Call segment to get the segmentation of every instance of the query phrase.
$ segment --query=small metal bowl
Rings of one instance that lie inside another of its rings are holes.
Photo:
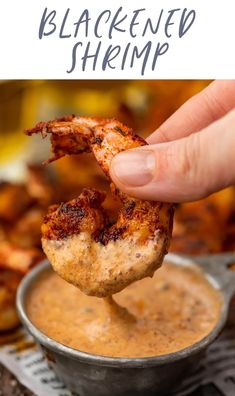
[[[180,351],[160,356],[141,358],[115,358],[85,353],[63,345],[48,337],[35,327],[28,317],[25,307],[28,293],[32,288],[39,275],[51,267],[47,260],[29,273],[20,284],[17,295],[17,308],[22,323],[40,345],[49,364],[70,390],[77,393],[81,396],[120,396],[143,395],[147,396],[154,395],[166,395],[175,390],[191,368],[197,366],[201,356],[209,345],[215,340],[220,333],[226,321],[230,300],[235,291],[235,272],[229,270],[229,264],[235,262],[235,254],[222,254],[190,258],[169,254],[166,259],[173,264],[190,267],[199,266],[205,276],[213,286],[221,292],[222,298],[222,304],[221,315],[214,329],[202,340]]]

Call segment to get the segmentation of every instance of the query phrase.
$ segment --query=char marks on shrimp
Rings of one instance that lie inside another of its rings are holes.
[[[147,276],[152,276],[155,270],[160,266],[168,248],[172,230],[173,210],[173,204],[151,201],[145,201],[130,197],[118,190],[112,182],[109,172],[111,162],[115,155],[125,150],[136,148],[147,144],[144,139],[135,134],[134,131],[115,119],[110,119],[69,116],[52,121],[39,123],[33,128],[26,131],[29,136],[35,133],[41,133],[43,137],[50,133],[53,155],[49,162],[60,158],[65,155],[78,154],[85,152],[92,152],[104,172],[110,181],[112,192],[120,198],[121,206],[116,223],[111,225],[107,215],[102,205],[105,199],[105,193],[87,188],[76,199],[51,208],[45,218],[42,228],[42,246],[56,272],[63,278],[78,287],[86,294],[102,297],[117,293],[131,283]]]

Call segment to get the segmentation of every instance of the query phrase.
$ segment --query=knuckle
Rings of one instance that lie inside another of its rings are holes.
[[[169,141],[169,138],[167,134],[162,127],[160,127],[157,132],[156,137],[159,143],[160,142],[165,143]]]
[[[188,186],[188,188],[197,189],[197,196],[204,195],[206,187],[205,180],[205,173],[203,172],[202,153],[201,133],[195,133],[184,139],[184,144],[181,143],[181,146],[178,161],[178,165],[176,169],[177,173],[181,179],[184,179],[184,184]]]
[[[168,142],[160,154],[158,150],[158,172],[163,176],[160,176],[161,180],[167,178],[172,186],[173,190],[178,190],[177,194],[181,194],[183,196],[187,196],[189,201],[202,198],[210,193],[208,190],[209,186],[208,176],[206,171],[204,171],[204,163],[206,160],[204,157],[205,151],[203,147],[203,141],[200,133],[195,133],[187,137],[168,144]]]
[[[213,84],[211,84],[203,91],[204,101],[205,105],[208,113],[211,114],[211,117],[213,120],[218,118],[221,115],[225,114],[228,110],[226,103],[223,102],[218,95],[218,93],[216,92]]]
[[[176,142],[174,146],[175,166],[175,172],[178,176],[190,178],[194,176],[195,168],[197,162],[198,152],[198,148],[197,139],[196,135],[192,135]]]

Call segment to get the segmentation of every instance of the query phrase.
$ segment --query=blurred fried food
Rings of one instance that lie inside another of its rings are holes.
[[[37,202],[40,207],[46,207],[52,202],[53,196],[53,188],[52,184],[49,179],[47,174],[44,169],[40,166],[34,164],[30,164],[27,166],[28,174],[27,180],[26,182],[26,186],[29,196]]]
[[[34,207],[26,211],[15,223],[13,228],[12,226],[8,232],[8,237],[11,242],[17,246],[24,248],[29,248],[32,246],[40,248],[41,246],[41,233],[40,229],[45,213],[45,209],[38,207]]]
[[[0,331],[6,331],[15,327],[18,325],[19,321],[15,307],[15,300],[17,288],[19,283],[22,278],[22,275],[14,271],[1,269],[0,272]]]
[[[43,255],[40,249],[32,248],[21,248],[11,244],[7,241],[2,241],[0,244],[0,269],[8,269],[24,275],[34,266],[42,259]]]
[[[176,209],[173,233],[173,237],[170,251],[185,254],[200,254],[217,253],[231,249],[231,245],[228,247],[228,236],[232,229],[229,225],[233,216],[235,196],[235,189],[233,186],[212,195],[202,200],[181,205]],[[234,248],[235,231],[230,239],[233,240]]]
[[[28,165],[28,177],[25,183],[16,184],[4,182],[0,184],[0,331],[10,329],[14,327],[19,323],[15,307],[15,298],[17,287],[21,279],[31,268],[39,263],[44,257],[41,247],[41,225],[48,206],[56,199],[56,190],[42,167],[35,165]]]
[[[30,205],[32,201],[32,199],[28,193],[25,185],[21,184],[13,184],[6,182],[2,182],[0,185],[0,220],[4,221],[11,222],[18,218]]]

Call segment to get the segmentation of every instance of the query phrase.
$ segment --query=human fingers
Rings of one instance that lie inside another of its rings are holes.
[[[224,115],[235,107],[235,80],[216,80],[210,84],[210,85],[187,101],[168,119],[154,132],[149,136],[147,140],[149,144],[153,144],[171,141],[187,136],[204,128]]]
[[[219,120],[211,124],[206,128],[199,132],[177,140],[170,142],[146,146],[136,149],[129,150],[119,154],[113,159],[111,166],[111,176],[116,186],[129,195],[142,199],[163,201],[170,202],[181,202],[197,200],[223,188],[235,182],[235,168],[234,164],[235,152],[235,109]]]

